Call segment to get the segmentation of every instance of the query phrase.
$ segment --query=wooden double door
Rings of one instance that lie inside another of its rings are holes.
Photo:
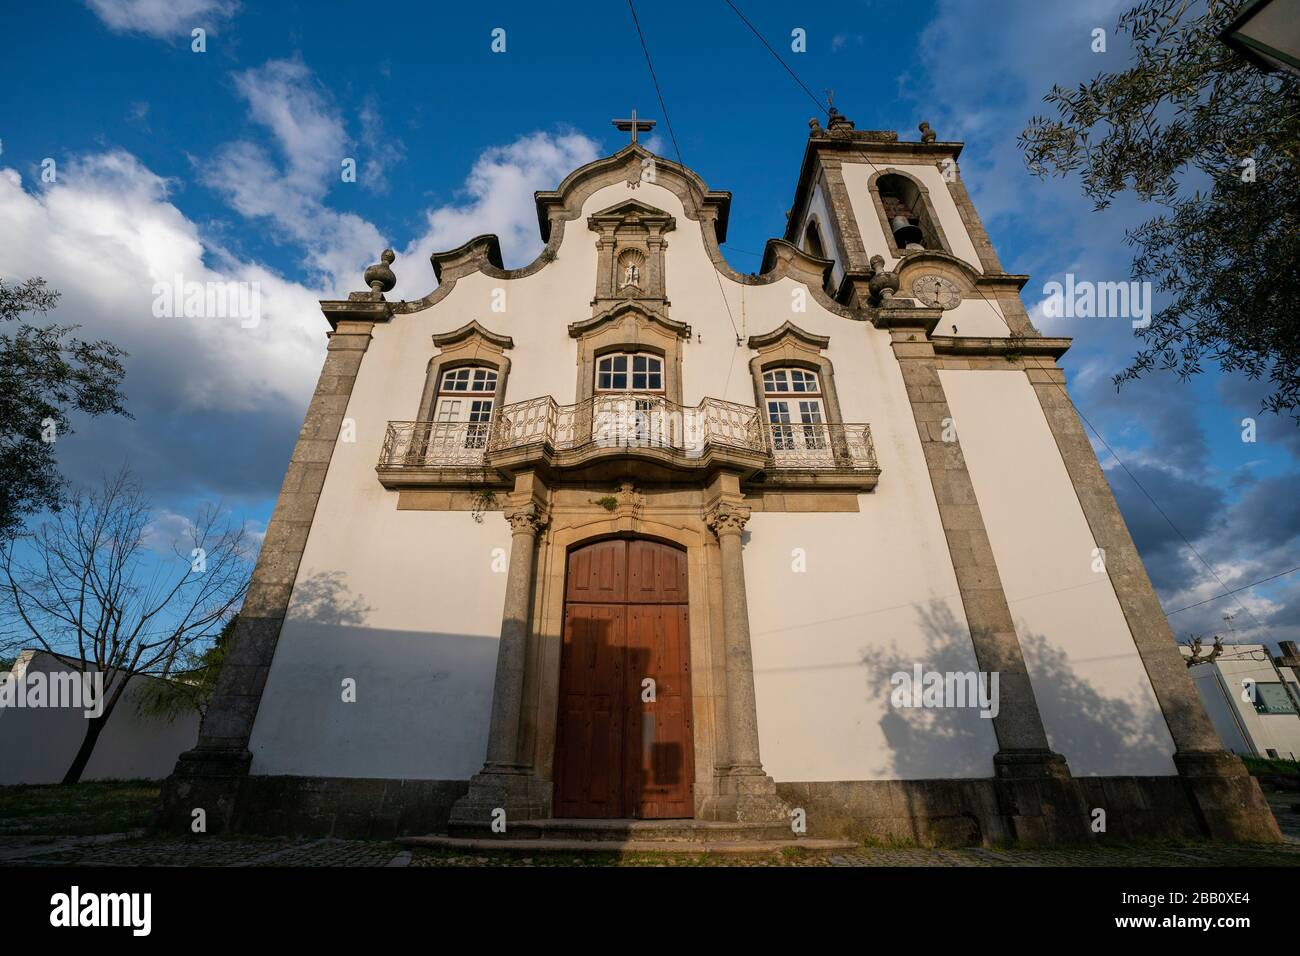
[[[682,550],[653,541],[617,539],[597,542],[571,551],[568,558],[555,768],[554,817],[588,818],[688,818],[694,816],[693,789],[694,777],[686,555]]]

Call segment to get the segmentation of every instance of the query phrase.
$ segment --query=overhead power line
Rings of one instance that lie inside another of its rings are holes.
[[[731,0],[724,0],[727,4],[763,45],[817,106],[823,112],[829,115],[830,110],[803,82],[792,69]]]
[[[1300,565],[1234,589],[1228,594],[1234,594],[1251,589],[1257,586],[1286,576],[1300,570]],[[1166,612],[1168,616],[1218,601],[1227,595],[1217,595],[1211,598],[1170,611]]]
[[[684,165],[681,154],[651,59],[647,44],[638,19],[633,0],[628,0],[629,7],[647,63],[652,81],[661,107],[679,165]]]

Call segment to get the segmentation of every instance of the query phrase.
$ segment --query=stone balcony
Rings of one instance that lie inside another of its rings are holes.
[[[560,405],[548,396],[501,407],[490,423],[389,422],[376,473],[386,488],[507,484],[515,473],[535,469],[572,480],[610,480],[628,476],[630,463],[640,479],[667,481],[698,480],[720,470],[736,472],[747,482],[766,486],[821,487],[867,490],[875,487],[880,473],[868,424],[772,424],[763,421],[756,407],[707,398],[696,407],[680,406],[655,395],[619,394],[597,396],[574,405]]]

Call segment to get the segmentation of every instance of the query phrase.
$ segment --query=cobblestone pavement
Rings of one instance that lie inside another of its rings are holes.
[[[872,847],[824,857],[793,853],[757,859],[707,858],[682,854],[632,856],[555,854],[466,854],[448,850],[408,849],[390,842],[325,839],[237,838],[176,839],[122,835],[121,839],[47,838],[40,842],[27,838],[0,838],[0,866],[88,865],[93,866],[425,866],[463,867],[486,866],[901,866],[905,867],[1092,866],[1300,866],[1300,846],[1229,846],[1201,844],[1122,847],[1033,849],[936,849],[912,847]]]
[[[1291,842],[1300,843],[1300,793],[1290,792],[1266,791],[1265,796],[1284,836]]]

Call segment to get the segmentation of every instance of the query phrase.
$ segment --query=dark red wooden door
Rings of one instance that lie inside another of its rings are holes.
[[[658,542],[614,540],[595,543],[569,553],[555,768],[554,814],[558,817],[668,818],[693,816],[693,735],[691,726],[686,553]]]

